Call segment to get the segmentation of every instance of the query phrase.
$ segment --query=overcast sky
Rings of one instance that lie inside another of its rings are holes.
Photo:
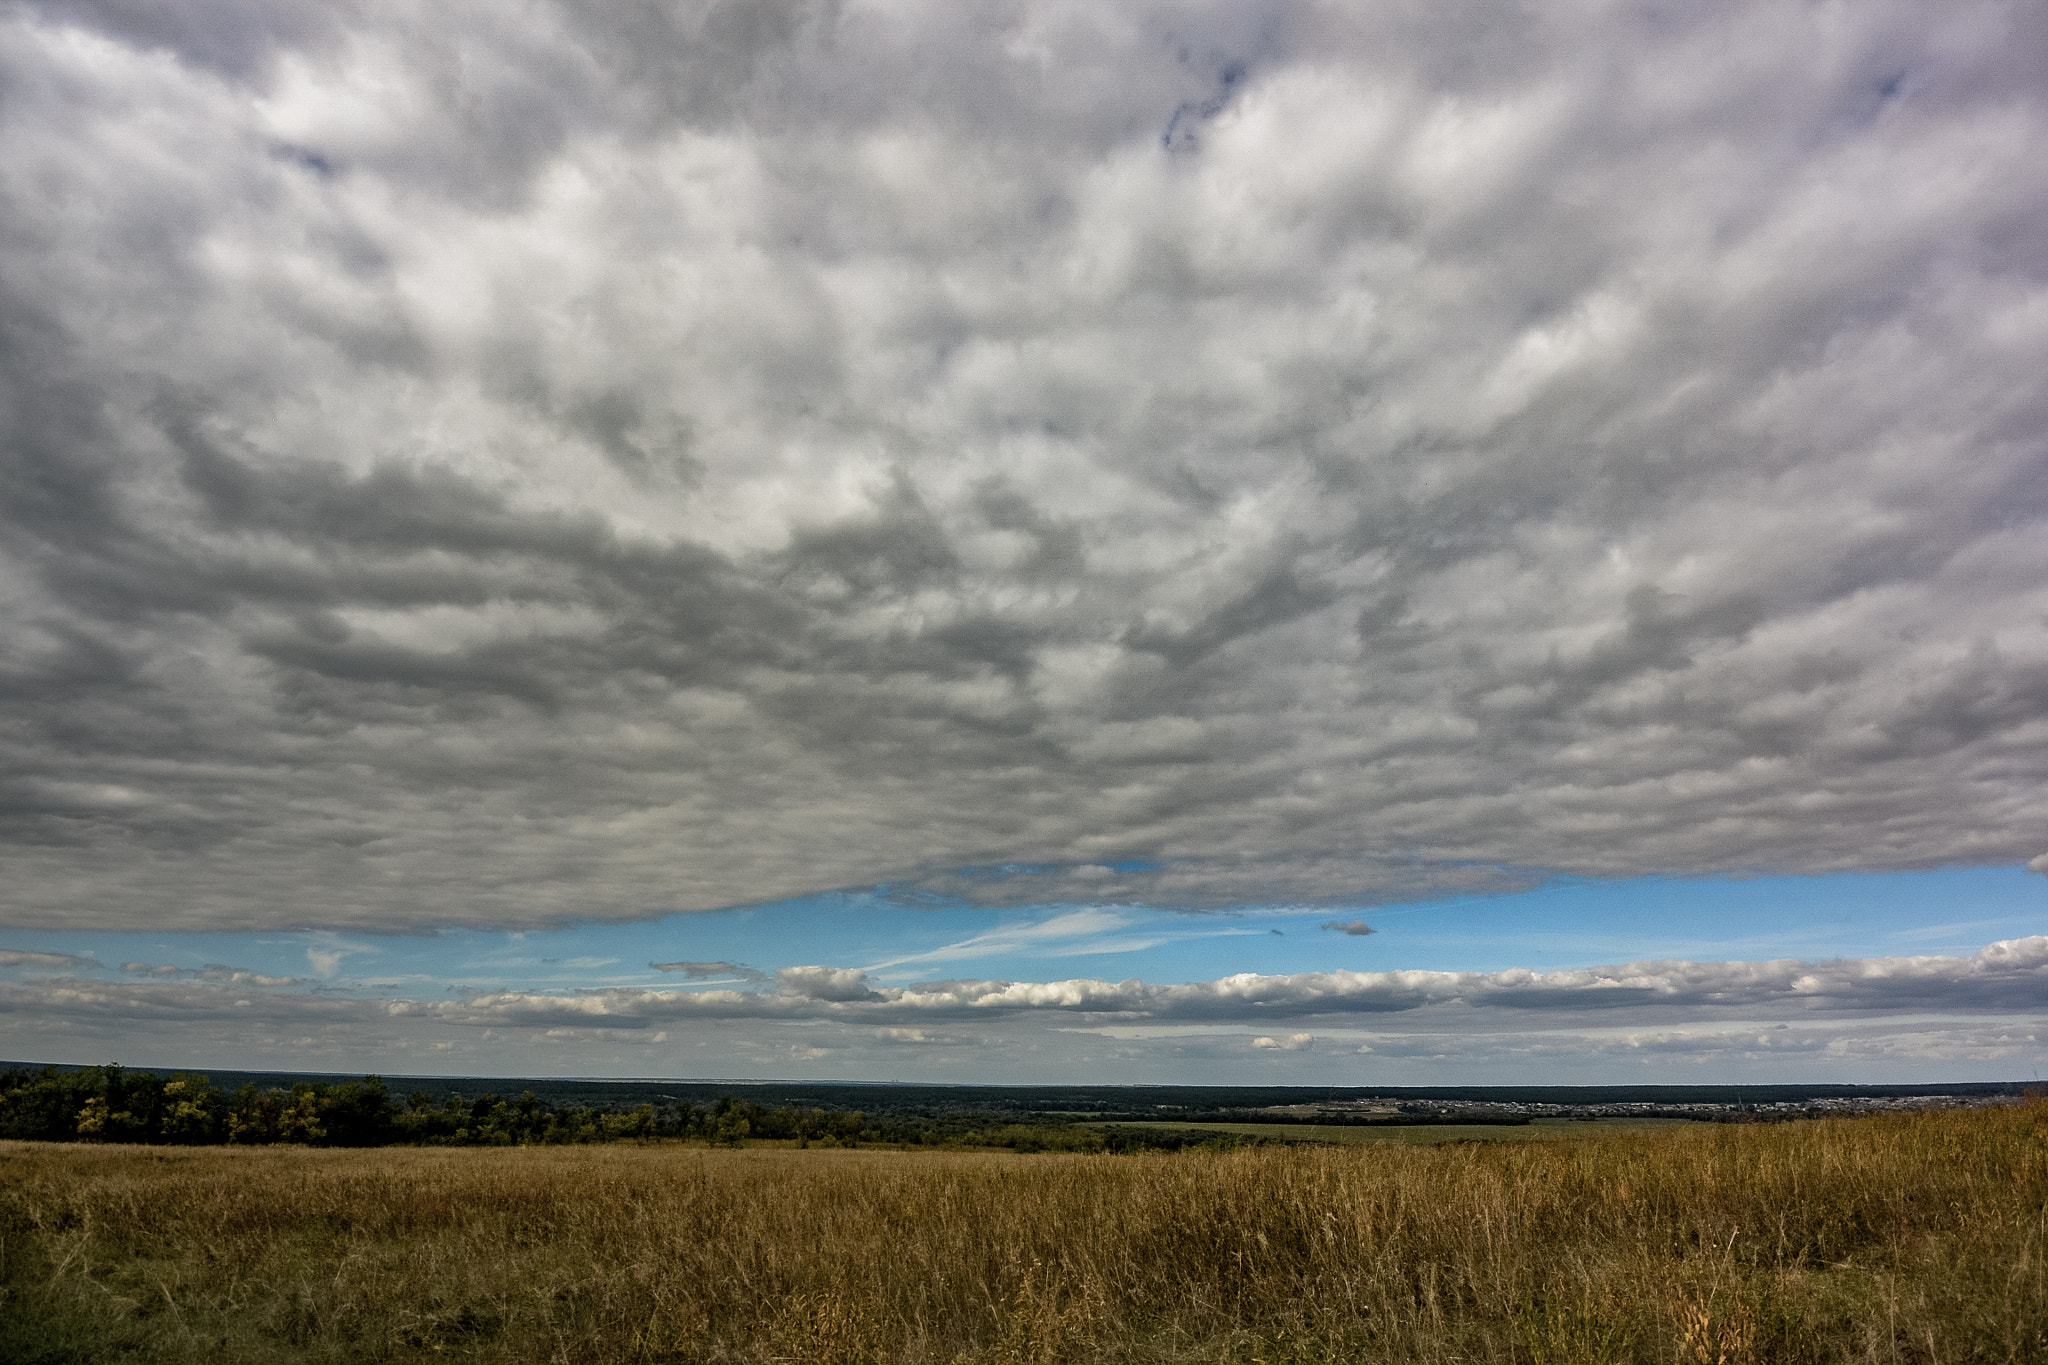
[[[2047,1012],[2048,800],[2048,15],[2038,4],[891,4],[298,4],[288,0],[56,0],[0,8],[0,1024],[17,1054],[86,1061],[169,1045],[285,1065],[303,1036],[342,1070],[444,1045],[474,1062],[595,1029],[549,1068],[719,1074],[711,1063],[619,1041],[703,1042],[733,1074],[875,1074],[877,1047],[946,1038],[934,1075],[1071,1076],[1127,1043],[1133,1080],[1172,1054],[1247,1080],[1271,1053],[1307,1076],[1319,1019],[1415,1019],[1445,1069],[1547,1021],[1564,1068],[1599,1069],[1610,1024],[1733,1074],[1805,1065],[1881,1024],[1890,1068],[2027,1074]],[[1554,888],[1761,885],[1747,912],[1883,885],[1884,932],[1742,958],[1741,933],[1584,930],[1564,959],[1457,963],[1415,907],[1485,905],[1502,938]],[[577,941],[638,923],[680,940],[751,913],[745,960],[649,940],[643,984],[471,978],[427,943]],[[904,963],[988,933],[1039,942],[1126,946],[1101,975],[919,988]],[[1498,973],[1628,963],[1645,935],[1662,963],[1531,985]],[[1810,1048],[1726,1041],[1801,1009]],[[1891,936],[1962,922],[1985,932],[1930,957]],[[138,933],[178,945],[122,972],[114,950]],[[1041,1019],[998,1044],[962,1020]],[[1355,1047],[1314,1075],[1368,1084]],[[1323,958],[1261,959],[1261,937]]]

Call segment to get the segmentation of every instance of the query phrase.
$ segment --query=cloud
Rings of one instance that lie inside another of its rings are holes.
[[[770,1075],[830,1057],[835,1067],[924,1057],[946,1079],[1155,1079],[1184,1065],[1210,1080],[1252,1054],[1283,1070],[1316,1057],[1319,1083],[1429,1083],[1449,1076],[1529,1083],[1533,1077],[1601,1079],[1682,1063],[1728,1079],[1957,1075],[2007,1079],[2040,1064],[2048,1031],[2048,936],[1997,942],[1968,957],[1892,957],[1823,962],[1649,962],[1550,973],[1328,972],[1183,983],[949,981],[877,987],[859,970],[819,966],[784,969],[774,990],[604,988],[560,993],[495,990],[439,999],[345,995],[228,971],[116,981],[62,977],[0,984],[0,1013],[19,1050],[146,1045],[174,1054],[231,1054],[243,1065],[387,1057],[386,1069],[422,1071],[463,1065],[533,1070],[535,1056],[570,1069],[617,1067],[616,1045],[671,1048],[630,1070],[712,1075],[738,1058]],[[1379,1068],[1346,1078],[1343,1065]]]
[[[1131,916],[1096,907],[1060,913],[1035,922],[1010,925],[920,953],[894,958],[872,965],[868,971],[917,964],[1006,955],[1061,957],[1143,951],[1180,938],[1246,933],[1241,930],[1201,930],[1134,937],[1114,937],[1134,922]]]
[[[1586,1068],[1592,1074],[1610,1074],[1627,1065],[1692,1068],[1737,1063],[1751,1069],[1778,1067],[1780,1076],[1813,1076],[1830,1067],[1848,1068],[1848,1074],[1868,1076],[1876,1065],[1915,1068],[1905,1074],[1940,1076],[1959,1061],[1988,1067],[1987,1075],[2013,1076],[2038,1063],[2048,1033],[2039,1019],[1999,1025],[1897,1022],[1836,1026],[1701,1027],[1617,1032],[1550,1030],[1503,1035],[1415,1034],[1382,1036],[1358,1049],[1380,1065],[1412,1060],[1438,1068],[1481,1060],[1543,1070],[1563,1064]]]
[[[305,949],[305,955],[316,976],[322,979],[331,979],[337,974],[342,963],[350,956],[382,953],[376,946],[344,940],[329,931],[315,934],[316,942]]]
[[[1323,923],[1319,926],[1323,930],[1336,932],[1349,936],[1365,936],[1374,934],[1378,931],[1362,920],[1355,919],[1347,921],[1330,920]]]
[[[564,1011],[626,1020],[698,1014],[710,1017],[982,1016],[1043,1013],[1213,1022],[1397,1014],[1437,1007],[1546,1013],[1780,1010],[1805,1015],[1834,1011],[1955,1010],[1971,1012],[2048,1008],[2048,936],[1995,942],[1971,957],[1891,957],[1811,963],[1794,960],[1711,963],[1660,961],[1554,972],[1337,971],[1268,976],[1246,973],[1210,982],[1174,984],[1088,979],[1049,982],[955,981],[900,988],[874,986],[863,971],[819,966],[780,969],[777,994],[669,993],[617,989],[564,997],[508,993],[480,997],[461,1006],[483,1014]]]
[[[16,926],[419,930],[621,920],[877,884],[914,903],[1361,906],[1589,878],[2018,864],[2039,854],[2048,655],[2043,370],[2048,367],[2048,17],[2006,2],[1635,12],[1325,5],[903,6],[636,7],[440,5],[421,12],[215,0],[166,8],[50,3],[0,17],[0,640],[0,832]]]
[[[1279,1039],[1269,1036],[1257,1036],[1251,1041],[1254,1048],[1265,1050],[1298,1051],[1308,1047],[1315,1041],[1310,1033],[1296,1033],[1284,1039]]]
[[[648,963],[652,969],[666,973],[680,972],[689,980],[708,980],[718,978],[727,978],[750,982],[763,982],[770,979],[767,974],[742,964],[723,961],[705,962],[678,961],[665,963]]]
[[[782,995],[790,999],[841,1004],[875,1002],[886,998],[868,985],[866,971],[813,965],[778,969],[775,975]]]
[[[978,1046],[986,1040],[976,1036],[935,1033],[924,1029],[892,1027],[875,1030],[872,1035],[876,1041],[889,1046],[910,1047],[947,1047]]]
[[[62,969],[95,968],[101,965],[95,959],[66,954],[16,950],[0,950],[0,967],[32,967]]]
[[[1043,1016],[1088,1022],[1236,1024],[1261,1021],[1362,1019],[1475,1011],[1528,1020],[1551,1016],[1612,1021],[1665,1017],[1712,1018],[1747,1012],[1802,1019],[1908,1011],[1977,1014],[2048,1009],[2048,935],[1993,943],[1970,957],[1908,956],[1809,962],[1793,959],[1723,962],[1657,961],[1549,972],[1332,971],[1279,975],[1239,974],[1212,981],[1175,984],[1087,979],[1041,982],[951,980],[902,987],[877,985],[864,970],[815,965],[778,969],[774,991],[595,988],[559,994],[516,990],[473,992],[451,999],[357,1000],[374,1015],[493,1027],[533,1027],[549,1023],[630,1030],[681,1020],[828,1020],[923,1028],[923,1021]],[[163,985],[283,985],[285,980],[219,968],[170,972],[129,964]],[[38,989],[86,991],[93,999],[115,1001],[144,985],[67,982]],[[212,989],[199,994],[133,998],[220,999]]]
[[[208,964],[201,968],[188,968],[167,964],[151,964],[139,962],[126,962],[119,965],[124,974],[158,980],[194,980],[223,985],[277,988],[308,984],[303,978],[262,974],[243,969],[217,964]]]

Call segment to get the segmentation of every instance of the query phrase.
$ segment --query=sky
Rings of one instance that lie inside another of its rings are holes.
[[[552,3],[51,0],[0,7],[0,1054],[21,1060],[455,1074],[1346,1084],[2030,1079],[2048,1056],[2048,12],[2031,3],[1567,4]]]

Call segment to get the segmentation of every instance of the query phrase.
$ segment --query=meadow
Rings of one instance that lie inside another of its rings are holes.
[[[1437,1123],[1422,1125],[1203,1122],[1197,1125],[1162,1120],[1091,1123],[1084,1126],[1109,1130],[1215,1137],[1226,1136],[1278,1142],[1306,1142],[1332,1144],[1374,1144],[1389,1143],[1433,1145],[1449,1142],[1542,1140],[1585,1137],[1595,1133],[1672,1127],[1683,1119],[1624,1119],[1584,1120],[1538,1119],[1518,1125]]]
[[[512,1362],[957,1362],[961,1365],[1091,1362],[1480,1362],[1595,1363],[2048,1361],[2048,1104],[2031,1104],[1869,1118],[1594,1132],[1560,1141],[1278,1146],[1123,1155],[699,1145],[673,1142],[491,1148],[152,1147],[11,1142],[0,1145],[0,1355],[9,1362],[239,1362],[464,1359]]]

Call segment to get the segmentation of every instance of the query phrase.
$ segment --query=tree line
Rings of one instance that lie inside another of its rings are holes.
[[[402,1145],[497,1146],[681,1139],[735,1147],[752,1140],[794,1141],[799,1147],[835,1147],[874,1143],[913,1146],[1002,1147],[1020,1151],[1112,1152],[1145,1149],[1240,1145],[1237,1139],[1206,1139],[1152,1131],[990,1121],[970,1115],[893,1115],[871,1119],[861,1112],[767,1106],[726,1095],[711,1103],[684,1100],[614,1109],[552,1105],[529,1091],[516,1097],[394,1094],[378,1076],[262,1089],[249,1082],[229,1092],[199,1073],[157,1074],[110,1065],[72,1070],[13,1068],[0,1073],[0,1138],[164,1145],[271,1144],[347,1147]]]

